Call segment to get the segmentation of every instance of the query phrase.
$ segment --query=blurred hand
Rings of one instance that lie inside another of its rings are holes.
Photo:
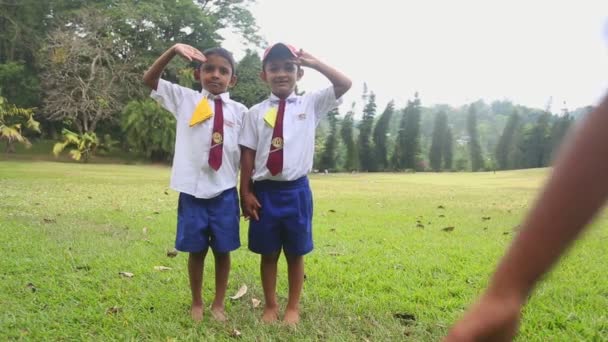
[[[516,298],[506,298],[503,296],[484,294],[478,302],[467,311],[464,315],[451,329],[444,342],[493,342],[512,341],[517,332],[520,316],[521,309],[523,302]]]

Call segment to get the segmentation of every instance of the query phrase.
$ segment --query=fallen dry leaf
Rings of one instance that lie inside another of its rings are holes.
[[[30,282],[30,283],[27,284],[26,287],[28,289],[32,292],[36,292],[37,289],[34,284]]]
[[[232,337],[236,338],[240,338],[242,334],[241,333],[239,330],[235,329],[234,328],[230,335]]]
[[[171,270],[172,268],[164,266],[154,266],[154,270],[160,271],[164,271]]]
[[[134,275],[133,273],[127,272],[119,272],[118,274],[124,277],[128,278],[132,278]]]
[[[454,230],[456,228],[452,226],[448,226],[450,227],[446,227],[441,230],[445,232],[450,232]]]
[[[168,250],[166,254],[167,256],[168,257],[173,258],[177,256],[178,255],[178,251],[175,249],[171,249],[173,250]]]
[[[118,313],[122,311],[122,308],[117,306],[112,306],[114,307],[111,307],[106,310],[106,314],[114,314]]]
[[[145,226],[142,230],[142,231],[145,236],[148,232],[148,228],[146,227]]]
[[[242,297],[246,294],[248,289],[247,285],[243,284],[234,296],[229,297],[234,300],[238,299]]]
[[[392,316],[395,318],[400,320],[405,324],[412,324],[416,319],[415,315],[408,313],[396,313]]]
[[[258,308],[261,303],[262,302],[258,299],[254,298],[252,298],[252,304],[253,308]]]

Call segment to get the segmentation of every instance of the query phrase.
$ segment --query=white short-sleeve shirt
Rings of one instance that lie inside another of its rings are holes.
[[[211,109],[215,111],[214,100],[215,96],[204,90],[200,92],[160,79],[156,90],[152,90],[151,97],[157,101],[166,109],[174,115],[177,121],[175,149],[170,186],[174,190],[186,193],[196,197],[206,199],[215,197],[224,191],[236,186],[240,160],[240,149],[238,143],[238,137],[247,108],[241,103],[231,100],[228,93],[218,95],[223,101],[224,133],[222,163],[220,168],[216,171],[211,168],[208,163],[214,117],[192,127],[188,126],[192,114],[199,103],[204,97],[208,98]]]
[[[315,137],[315,129],[325,114],[339,105],[342,99],[336,99],[333,85],[325,89],[299,96],[292,93],[286,100],[286,104],[283,122],[283,137],[284,141],[283,154],[283,168],[281,173],[272,176],[266,166],[271,144],[273,129],[264,119],[265,115],[271,108],[278,107],[279,98],[272,94],[270,98],[252,107],[245,116],[239,139],[239,144],[256,151],[253,179],[255,181],[266,180],[289,181],[295,180],[307,174],[311,171],[313,164]]]

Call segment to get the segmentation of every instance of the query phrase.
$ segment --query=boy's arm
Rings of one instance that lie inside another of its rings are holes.
[[[153,90],[157,90],[159,80],[164,69],[175,55],[179,55],[189,61],[197,60],[203,64],[206,60],[206,59],[202,52],[201,52],[195,48],[185,44],[180,44],[178,43],[173,46],[163,53],[152,65],[145,73],[143,77],[144,84]]]
[[[352,85],[352,81],[342,73],[331,67],[322,62],[308,53],[300,49],[298,56],[298,61],[301,66],[305,66],[316,70],[322,74],[329,79],[333,86],[334,90],[335,98],[338,99],[343,95],[350,89]]]
[[[241,164],[240,187],[241,204],[243,213],[246,219],[252,218],[256,220],[259,220],[258,210],[262,207],[261,206],[254,194],[252,184],[252,176],[254,165],[256,151],[247,147],[241,145]]]
[[[556,162],[553,173],[532,210],[524,222],[522,230],[499,265],[488,289],[477,304],[455,325],[446,341],[467,341],[485,338],[510,339],[515,335],[521,307],[537,282],[551,267],[590,221],[608,197],[608,133],[608,96],[599,106],[589,115],[578,129],[570,135]]]

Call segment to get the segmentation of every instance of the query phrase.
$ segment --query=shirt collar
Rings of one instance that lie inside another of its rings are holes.
[[[212,101],[213,101],[218,97],[222,99],[222,102],[226,103],[230,98],[229,92],[225,92],[223,93],[218,95],[214,95],[204,89],[202,89],[201,92],[202,95],[208,99]]]
[[[297,96],[294,91],[286,98],[286,102],[290,103],[294,103],[297,99]],[[275,104],[279,103],[280,100],[281,99],[274,94],[272,92],[268,100],[272,103]]]

